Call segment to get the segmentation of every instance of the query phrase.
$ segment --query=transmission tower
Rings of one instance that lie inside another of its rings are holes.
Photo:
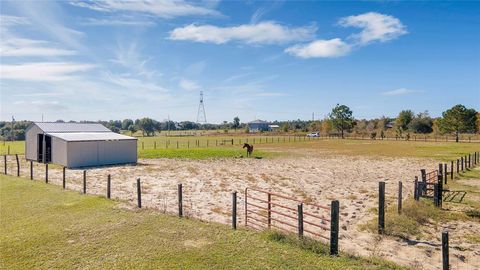
[[[200,91],[200,101],[198,109],[197,118],[197,123],[207,123],[205,110],[203,98],[203,91]]]

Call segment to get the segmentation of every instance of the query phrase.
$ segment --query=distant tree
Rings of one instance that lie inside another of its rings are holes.
[[[433,130],[432,125],[433,127],[433,119],[429,116],[428,112],[423,112],[425,113],[420,113],[414,118],[411,121],[408,126],[408,129],[414,132],[415,133],[423,133],[421,134],[431,133]]]
[[[232,127],[236,130],[240,127],[240,120],[238,116],[237,116],[233,119],[233,123]]]
[[[400,129],[400,134],[402,131],[406,131],[408,128],[409,123],[413,120],[414,116],[414,115],[413,111],[409,110],[402,110],[397,117],[395,121],[396,126]]]
[[[132,120],[132,124],[129,125],[126,130],[130,131],[132,136],[133,136],[133,134],[137,131],[137,127],[133,124],[133,122]]]
[[[477,132],[480,133],[480,112],[477,112],[477,116],[476,127]]]
[[[124,119],[122,122],[122,124],[121,129],[124,130],[128,130],[130,126],[134,124],[133,120],[129,119]]]
[[[139,120],[138,127],[141,131],[142,129],[142,134],[144,137],[146,133],[147,136],[150,136],[150,134],[153,134],[155,130],[155,123],[153,119],[147,118],[143,118]]]
[[[332,128],[332,123],[329,119],[325,118],[327,119],[322,120],[321,127],[321,132],[326,135],[327,135],[331,132]]]
[[[281,128],[283,132],[288,132],[290,129],[290,124],[287,122],[283,124]]]
[[[332,111],[329,115],[330,120],[331,120],[333,128],[334,128],[341,132],[342,139],[343,137],[344,139],[344,132],[347,131],[347,132],[351,130],[355,125],[355,120],[353,116],[353,113],[348,106],[344,105],[341,105],[337,104],[332,110]]]
[[[459,140],[459,133],[470,132],[474,133],[476,131],[477,113],[475,109],[467,109],[464,105],[458,104],[447,110],[442,113],[442,118],[439,119],[439,123],[440,131],[447,133],[454,133],[456,137],[456,142],[460,141]]]
[[[310,132],[311,131],[314,132],[319,132],[321,129],[321,121],[317,121],[319,120],[315,121],[311,121],[308,128]]]

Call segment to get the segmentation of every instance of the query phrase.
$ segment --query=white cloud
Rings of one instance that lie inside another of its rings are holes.
[[[383,42],[394,39],[407,33],[405,27],[400,20],[392,16],[373,12],[370,12],[358,15],[345,17],[339,20],[339,25],[346,27],[355,27],[364,29],[360,33],[351,35],[351,38],[355,39],[360,44],[367,44],[374,41],[378,41]]]
[[[42,110],[55,111],[64,111],[68,108],[57,101],[41,100],[28,101],[20,100],[22,101],[17,101],[13,103],[16,105],[20,105],[26,108],[28,108],[32,109],[32,107],[36,109]]]
[[[123,18],[110,18],[102,19],[92,18],[88,18],[83,22],[82,23],[83,25],[92,26],[152,26],[156,24],[152,21],[146,20],[147,19],[141,20],[140,20],[129,18],[125,18],[121,17]]]
[[[50,43],[46,41],[21,38],[13,37],[4,37],[0,43],[0,56],[4,57],[33,56],[49,57],[56,56],[60,56],[71,55],[75,54],[75,51],[62,49],[53,47],[52,48]]]
[[[338,57],[346,55],[351,51],[351,46],[338,38],[334,39],[326,40],[316,40],[310,43],[306,44],[296,45],[285,49],[285,52],[296,56],[302,58],[327,58]]]
[[[186,40],[207,43],[222,44],[233,41],[243,42],[249,44],[274,44],[308,40],[313,38],[316,30],[315,26],[311,26],[294,28],[290,28],[277,23],[268,21],[255,24],[247,24],[231,27],[219,27],[211,25],[199,25],[191,24],[184,27],[174,29],[170,34],[170,39],[175,40]]]
[[[4,64],[0,65],[0,78],[4,79],[26,81],[58,81],[69,80],[77,77],[79,73],[89,70],[95,67],[94,65],[65,62],[38,62],[36,63],[28,63],[12,65],[8,64]]]
[[[207,6],[196,5],[182,0],[164,0],[160,1],[150,0],[137,1],[119,0],[111,0],[95,1],[88,1],[90,2],[80,1],[71,2],[72,5],[80,7],[87,8],[97,11],[104,12],[137,12],[151,14],[163,18],[173,18],[183,16],[199,15],[200,16],[220,16],[219,12]]]
[[[382,92],[381,94],[385,96],[395,96],[404,95],[412,93],[414,93],[419,92],[411,89],[404,88],[401,88],[390,91]]]
[[[2,28],[14,25],[25,25],[29,24],[29,22],[26,18],[22,17],[14,16],[10,15],[6,15],[2,14],[1,16],[0,25]]]
[[[189,80],[185,79],[181,79],[179,83],[179,86],[183,89],[189,91],[193,91],[199,89],[200,87],[196,82]]]

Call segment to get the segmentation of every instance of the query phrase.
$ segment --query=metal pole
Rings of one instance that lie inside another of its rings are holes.
[[[401,214],[402,210],[402,183],[403,182],[399,181],[398,198],[398,214]]]
[[[140,178],[137,178],[137,196],[138,208],[142,208],[141,191],[141,187]]]
[[[449,270],[449,233],[447,229],[445,229],[442,233],[442,260],[443,270]]]
[[[298,233],[299,237],[303,237],[303,230],[304,232],[303,223],[303,203],[299,203],[297,207],[298,211]]]
[[[232,227],[235,231],[237,227],[237,192],[235,191],[236,192],[232,192]]]
[[[182,184],[178,184],[178,216],[181,217],[183,216],[183,207],[182,188]]]
[[[384,234],[385,226],[385,182],[379,182],[379,199],[378,218],[378,233],[380,234]]]
[[[108,174],[107,179],[107,198],[110,199],[111,197],[111,176],[112,175]]]
[[[331,202],[331,218],[330,239],[330,255],[338,255],[338,249],[339,229],[339,202],[340,201],[336,200]]]
[[[87,189],[86,184],[86,170],[83,170],[83,193],[86,194],[86,187]]]

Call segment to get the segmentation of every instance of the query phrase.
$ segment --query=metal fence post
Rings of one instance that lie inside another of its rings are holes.
[[[444,229],[442,233],[442,260],[443,270],[449,270],[449,233],[447,229]]]
[[[7,155],[4,155],[4,174],[7,175]]]
[[[378,233],[380,234],[384,234],[385,226],[385,182],[379,182],[379,199],[378,218]]]
[[[338,249],[339,229],[339,202],[340,201],[336,200],[331,202],[331,218],[330,239],[330,255],[338,255]]]
[[[182,188],[182,184],[178,184],[178,216],[181,217],[183,216],[183,207]]]
[[[48,183],[48,163],[46,163],[45,166],[45,183]]]
[[[83,193],[86,194],[86,188],[87,190],[86,184],[87,186],[86,181],[86,170],[83,170]]]
[[[450,175],[450,179],[453,180],[454,176],[454,163],[455,162],[451,161]]]
[[[235,191],[236,192],[232,192],[232,227],[235,231],[237,227],[237,192]]]
[[[62,186],[64,190],[66,187],[66,167],[63,167],[62,174]]]
[[[402,183],[403,182],[399,181],[398,198],[398,214],[401,214],[402,210],[402,190],[403,188]]]
[[[111,176],[112,175],[108,174],[107,179],[107,198],[110,199],[111,197]]]
[[[271,227],[271,195],[269,192],[267,195],[267,219],[268,229],[272,228]]]
[[[304,232],[303,224],[304,226],[303,219],[303,203],[299,203],[297,207],[298,211],[298,233],[299,237],[303,237],[303,230]]]
[[[414,200],[418,201],[419,199],[419,193],[418,182],[418,178],[419,177],[415,176],[414,183]]]
[[[33,162],[34,161],[30,160],[30,179],[33,180]]]
[[[446,162],[444,165],[444,183],[447,184],[448,173],[447,169],[449,168],[447,168],[448,166]]]
[[[17,165],[17,177],[21,176],[20,175],[20,165],[19,161],[18,154],[15,154],[16,161]]]
[[[138,208],[142,208],[141,190],[141,188],[140,177],[139,179],[138,177],[136,181],[137,183],[137,196]]]

